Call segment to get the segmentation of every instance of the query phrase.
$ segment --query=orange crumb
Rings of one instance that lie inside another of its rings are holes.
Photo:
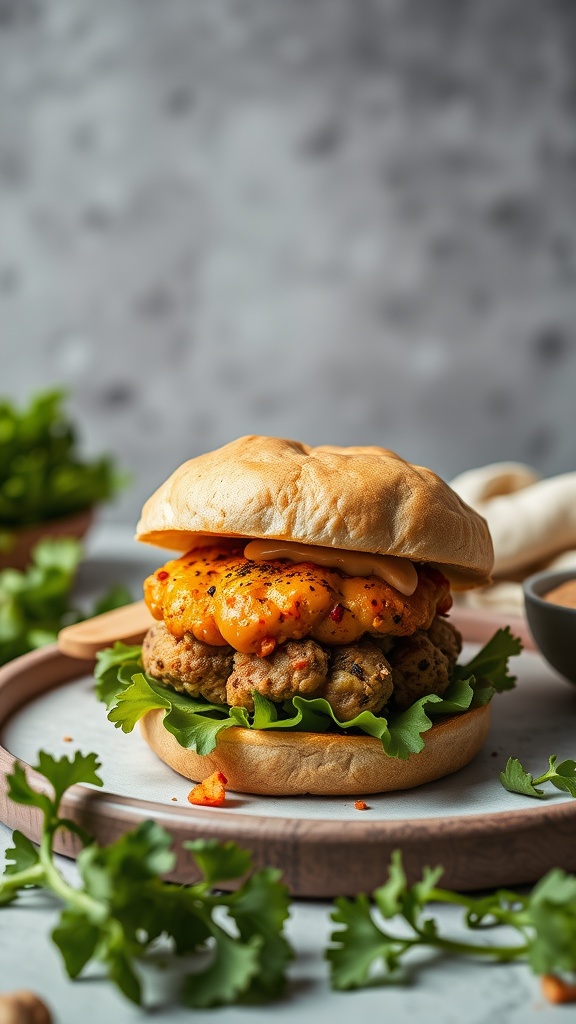
[[[363,811],[369,809],[368,804],[363,800],[360,799],[355,801],[354,805],[357,810]]]
[[[567,983],[553,974],[542,975],[541,982],[542,991],[544,995],[549,1002],[556,1004],[576,1002],[576,984]]]
[[[67,742],[66,743],[74,741],[72,740],[74,739],[70,736],[66,735],[62,737],[63,742]]]
[[[224,805],[225,801],[225,787],[228,781],[222,772],[218,771],[193,788],[188,795],[188,801],[193,804],[204,806],[219,807]]]

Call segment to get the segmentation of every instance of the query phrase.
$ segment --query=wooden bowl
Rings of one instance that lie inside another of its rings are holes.
[[[9,551],[0,551],[0,569],[9,568],[24,570],[30,563],[32,550],[39,541],[47,537],[51,538],[70,537],[81,539],[87,532],[93,521],[95,510],[91,507],[64,517],[15,529],[5,529],[0,527],[0,532],[12,534],[13,542]]]

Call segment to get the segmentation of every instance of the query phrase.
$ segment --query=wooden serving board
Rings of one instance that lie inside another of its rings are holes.
[[[509,755],[518,756],[534,774],[545,769],[549,753],[563,758],[575,755],[576,690],[559,679],[533,651],[518,658],[518,688],[494,699],[493,728],[484,749],[470,765],[449,777],[411,791],[367,797],[369,810],[357,811],[351,797],[269,798],[231,794],[224,809],[193,808],[185,799],[191,784],[158,761],[136,732],[128,737],[113,728],[93,693],[90,661],[69,657],[53,646],[28,654],[0,669],[0,820],[37,841],[41,822],[35,810],[8,801],[5,777],[17,758],[26,765],[34,764],[39,748],[60,755],[95,750],[101,758],[105,789],[77,785],[68,792],[61,810],[105,844],[146,818],[152,818],[172,833],[178,858],[173,879],[190,883],[196,876],[182,841],[201,837],[235,841],[252,851],[256,866],[279,866],[294,896],[327,898],[371,890],[385,880],[392,850],[401,849],[409,877],[418,877],[424,865],[444,865],[443,884],[452,889],[474,889],[533,882],[554,865],[576,871],[576,801],[557,792],[543,802],[507,793],[497,779]],[[500,622],[468,613],[451,617],[475,641],[485,640]],[[79,850],[77,840],[67,832],[59,837],[58,851],[74,858]],[[42,788],[43,778],[30,769],[32,784]],[[524,623],[512,624],[530,642]]]

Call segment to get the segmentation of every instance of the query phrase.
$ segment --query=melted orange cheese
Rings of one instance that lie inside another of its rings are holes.
[[[444,614],[452,606],[448,582],[438,571],[425,567],[418,567],[418,586],[409,598],[376,576],[355,577],[308,562],[295,564],[283,561],[255,562],[244,558],[241,545],[224,542],[215,547],[196,549],[181,558],[169,562],[145,581],[143,594],[153,617],[164,621],[169,631],[177,638],[189,633],[201,641],[215,645],[229,645],[241,652],[267,656],[283,641],[311,636],[325,644],[351,643],[365,633],[376,635],[409,635],[421,628],[428,628],[437,612]]]

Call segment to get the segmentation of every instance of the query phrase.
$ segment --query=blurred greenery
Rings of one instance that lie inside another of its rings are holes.
[[[77,540],[70,538],[49,539],[44,537],[34,548],[30,567],[24,572],[9,568],[0,571],[0,665],[27,652],[55,641],[60,628],[87,617],[124,605],[132,599],[129,591],[123,585],[114,585],[86,615],[73,604],[72,591],[76,573],[82,556],[82,546]]]
[[[76,429],[62,409],[65,393],[61,390],[52,390],[35,395],[26,409],[18,410],[9,400],[0,400],[0,527],[6,540],[6,529],[41,523],[73,514],[112,497],[128,479],[118,473],[111,458],[103,457],[90,461],[83,461],[78,454]]]

